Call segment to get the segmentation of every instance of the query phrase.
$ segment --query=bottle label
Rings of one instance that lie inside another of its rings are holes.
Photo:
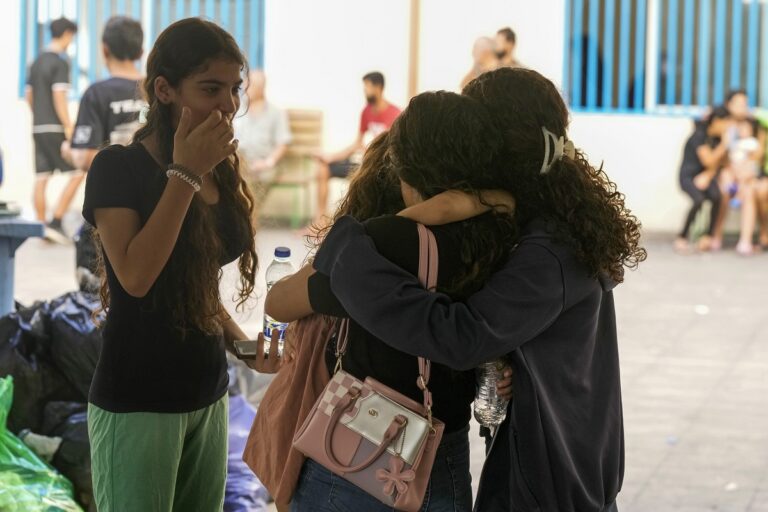
[[[265,320],[264,331],[264,337],[268,340],[272,341],[285,342],[285,335],[287,324],[275,321]],[[277,335],[277,339],[273,339],[273,333]]]

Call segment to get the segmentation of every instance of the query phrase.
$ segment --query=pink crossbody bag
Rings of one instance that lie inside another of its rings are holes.
[[[348,320],[342,320],[336,351],[337,363],[334,375],[293,440],[294,447],[324,467],[362,489],[386,505],[405,512],[417,512],[422,507],[437,449],[444,431],[444,424],[432,416],[432,398],[428,386],[430,374],[430,361],[418,357],[419,371],[417,383],[423,394],[423,404],[418,403],[369,377],[363,382],[342,369],[341,362],[348,343]],[[420,223],[418,227],[420,251],[418,278],[424,287],[433,292],[437,282],[438,260],[437,246],[433,233]]]

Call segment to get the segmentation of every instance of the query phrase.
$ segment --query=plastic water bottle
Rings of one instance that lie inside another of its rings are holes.
[[[283,247],[276,247],[274,254],[274,259],[267,269],[266,274],[266,278],[267,292],[271,288],[274,283],[292,274],[296,271],[290,262],[291,253],[289,248]],[[265,313],[264,318],[264,330],[263,332],[265,341],[264,348],[264,354],[265,358],[269,356],[272,342],[276,340],[277,346],[277,356],[282,358],[285,341],[285,334],[288,324],[277,321]]]
[[[503,422],[506,416],[506,410],[508,401],[501,398],[497,392],[497,384],[503,377],[503,373],[506,363],[501,358],[493,361],[485,363],[476,369],[477,381],[477,391],[474,406],[474,418],[482,425],[489,428],[493,431]]]

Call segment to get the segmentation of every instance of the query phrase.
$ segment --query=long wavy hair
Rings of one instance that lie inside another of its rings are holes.
[[[397,175],[426,199],[448,190],[457,190],[475,194],[479,199],[481,190],[504,188],[495,167],[497,154],[501,147],[501,140],[488,112],[481,103],[470,97],[444,91],[423,93],[415,96],[390,129],[387,159]],[[506,259],[515,242],[517,230],[511,214],[493,211],[461,222],[460,255],[464,270],[455,276],[448,287],[442,290],[457,297],[465,297],[477,290]]]
[[[405,208],[400,186],[399,178],[393,171],[386,158],[389,145],[388,133],[383,133],[371,142],[366,151],[360,166],[352,175],[347,193],[339,205],[334,216],[334,222],[344,215],[349,215],[361,221],[387,214],[395,214]]]
[[[577,150],[574,158],[565,157],[553,163],[547,173],[540,172],[544,158],[545,144],[542,128],[567,139],[569,112],[561,96],[552,82],[535,71],[518,68],[502,68],[482,75],[468,84],[462,93],[485,105],[503,139],[498,165],[502,168],[506,188],[516,199],[516,218],[521,227],[535,218],[545,219],[557,240],[568,246],[594,277],[605,275],[618,283],[623,281],[625,268],[636,268],[648,255],[640,245],[641,224],[626,206],[624,196],[606,174],[601,166],[597,168],[591,165],[582,151]]]
[[[386,132],[377,136],[368,146],[363,156],[360,166],[351,173],[347,192],[339,204],[332,218],[332,222],[322,227],[313,235],[309,237],[309,245],[316,249],[321,245],[324,238],[335,222],[342,217],[348,215],[361,222],[376,217],[389,214],[395,214],[405,208],[398,176],[393,171],[387,159],[387,153],[389,141]]]
[[[223,247],[216,228],[215,212],[196,195],[186,215],[178,240],[167,263],[150,292],[151,307],[169,311],[173,325],[183,333],[192,327],[210,334],[221,333],[221,322],[228,316],[221,306],[219,287]],[[159,35],[147,59],[147,75],[142,85],[143,94],[149,106],[145,124],[134,134],[133,142],[137,143],[153,135],[157,139],[162,163],[172,162],[174,132],[171,107],[160,102],[154,93],[154,81],[162,75],[172,87],[178,87],[183,79],[203,71],[213,61],[221,59],[240,64],[243,74],[247,74],[247,62],[233,37],[214,23],[196,18],[188,18],[172,24]],[[228,221],[242,244],[238,249],[240,278],[237,295],[237,307],[242,308],[254,289],[258,261],[255,246],[255,228],[253,222],[254,201],[247,184],[241,175],[239,157],[235,154],[218,164],[211,174],[218,187],[221,207],[229,209]],[[108,288],[103,278],[101,292],[102,301],[105,306],[109,301]]]

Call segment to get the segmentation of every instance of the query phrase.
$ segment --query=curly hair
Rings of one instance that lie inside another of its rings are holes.
[[[182,334],[192,327],[209,334],[220,333],[222,321],[227,315],[221,304],[219,285],[221,274],[220,262],[223,255],[223,246],[216,231],[215,214],[197,195],[193,200],[185,218],[176,244],[169,259],[150,292],[150,306],[169,311],[172,323]],[[143,93],[149,106],[146,123],[134,134],[133,142],[137,143],[150,136],[155,136],[159,142],[160,156],[164,162],[172,162],[174,127],[173,129],[171,107],[160,102],[154,93],[154,81],[162,75],[172,87],[177,87],[182,80],[205,69],[213,60],[222,59],[236,63],[247,73],[247,62],[232,36],[214,23],[195,18],[188,18],[172,24],[158,36],[147,62],[147,76],[142,85]],[[247,184],[241,175],[239,157],[235,154],[218,164],[211,174],[219,189],[221,204],[230,209],[229,218],[238,240],[243,240],[238,264],[240,273],[237,301],[237,307],[241,309],[254,290],[258,261],[255,246],[255,228],[253,222],[254,201]],[[101,297],[104,308],[109,302],[109,293],[102,262],[100,270],[102,277]]]
[[[480,191],[502,188],[503,184],[496,169],[496,156],[501,148],[501,140],[489,114],[482,104],[473,98],[443,91],[423,93],[415,96],[390,129],[387,155],[389,163],[400,178],[427,199],[447,190],[457,190],[474,194],[482,201]],[[510,214],[493,211],[461,222],[460,255],[464,268],[443,291],[455,297],[464,298],[477,290],[506,259],[516,239],[517,227]]]
[[[507,190],[516,198],[516,221],[523,226],[537,217],[546,220],[556,238],[572,250],[576,258],[586,266],[592,276],[606,275],[618,283],[623,281],[625,268],[635,268],[648,257],[646,251],[640,246],[641,224],[626,206],[624,196],[606,174],[601,165],[598,169],[590,164],[583,152],[577,149],[575,158],[564,157],[552,163],[549,172],[540,173],[544,158],[545,146],[542,128],[567,139],[569,112],[561,96],[552,82],[535,71],[517,68],[502,68],[482,75],[467,85],[462,94],[476,99],[486,106],[504,140],[498,157]]]

